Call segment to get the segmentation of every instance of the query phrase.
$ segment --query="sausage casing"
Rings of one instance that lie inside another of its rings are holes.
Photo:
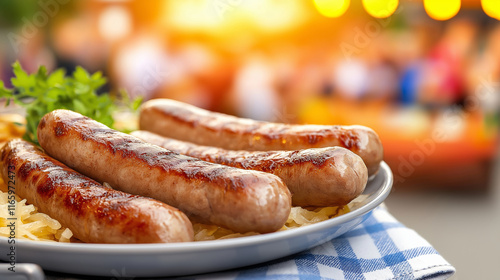
[[[240,169],[207,162],[173,152],[145,142],[133,136],[113,130],[104,125],[82,115],[68,110],[55,110],[42,118],[38,127],[38,140],[47,153],[82,173],[101,182],[106,181],[113,187],[126,192],[155,198],[179,209],[198,222],[218,225],[240,232],[254,231],[263,233],[275,231],[282,227],[288,218],[291,208],[291,194],[279,177],[267,173]]]
[[[219,113],[211,112],[177,101],[166,99],[155,99],[145,102],[141,107],[139,119],[139,129],[146,130],[168,137],[201,145],[219,147],[230,150],[246,150],[259,151],[282,150],[298,150],[302,149],[340,146],[348,149],[360,156],[367,167],[370,176],[376,173],[383,158],[383,148],[379,137],[372,129],[362,126],[297,125],[265,122],[239,118]]]
[[[85,242],[98,243],[159,243],[193,241],[193,228],[187,216],[180,211],[161,202],[153,199],[129,194],[119,191],[104,187],[97,182],[69,168],[62,163],[52,158],[32,144],[22,140],[18,139],[9,141],[1,150],[2,174],[5,181],[9,181],[15,185],[15,193],[37,207],[42,212],[56,219],[63,225],[71,229],[75,237]]]
[[[292,204],[296,206],[324,206],[345,205],[362,193],[367,181],[367,168],[360,157],[346,149],[339,147],[316,148],[293,151],[233,151],[215,147],[202,146],[161,136],[147,131],[132,131],[131,134],[145,141],[178,153],[198,158],[207,161],[239,168],[262,171],[274,174],[283,180],[292,193]]]

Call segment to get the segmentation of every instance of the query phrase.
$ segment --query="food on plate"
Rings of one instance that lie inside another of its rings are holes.
[[[315,148],[291,151],[233,151],[215,147],[202,146],[161,136],[147,131],[134,131],[129,134],[148,142],[178,153],[197,158],[206,161],[246,169],[262,171],[274,174],[281,178],[290,190],[292,194],[292,204],[296,206],[334,206],[345,205],[362,193],[367,182],[367,168],[360,157],[348,150],[340,147]]]
[[[133,136],[113,130],[102,124],[78,113],[67,110],[54,110],[43,117],[38,126],[38,139],[40,144],[48,154],[80,172],[100,182],[108,182],[113,188],[130,193],[152,197],[178,208],[196,221],[221,226],[239,232],[255,231],[262,233],[272,232],[281,228],[288,218],[291,210],[291,194],[280,178],[268,173],[250,170],[245,170],[211,163],[185,156],[145,142]]]
[[[146,102],[141,106],[139,118],[139,129],[146,130],[168,137],[201,145],[214,146],[232,150],[249,150],[258,151],[281,150],[297,150],[301,149],[340,146],[348,149],[360,156],[366,164],[370,176],[377,172],[383,157],[383,150],[381,142],[378,136],[372,129],[361,126],[296,125],[272,123],[240,118],[219,113],[212,112],[184,103],[167,99],[154,99]]]
[[[22,199],[16,195],[8,195],[8,188],[4,181],[0,177],[0,236],[7,238],[11,237],[11,222],[10,218],[15,218],[16,239],[25,239],[37,241],[49,241],[70,242],[71,238],[73,234],[70,229],[64,227],[56,220],[43,213],[39,213],[34,205],[27,203],[26,199]],[[9,206],[13,204],[14,201],[15,205],[15,210],[13,213],[9,211]]]
[[[106,83],[106,80],[99,71],[91,75],[79,65],[71,75],[66,75],[65,70],[61,68],[56,70],[49,74],[44,66],[39,67],[38,71],[32,74],[28,74],[21,66],[19,62],[13,63],[13,71],[16,76],[10,80],[14,88],[9,89],[5,87],[2,81],[0,81],[0,98],[4,97],[7,98],[7,105],[12,101],[19,106],[26,109],[26,131],[24,138],[35,143],[37,142],[36,133],[38,123],[45,114],[55,109],[68,109],[77,111],[107,125],[113,125],[113,113],[116,107],[110,94],[97,94],[97,90]]]
[[[180,211],[156,200],[129,194],[108,188],[89,178],[69,168],[62,163],[50,157],[33,144],[19,139],[15,139],[8,142],[1,150],[2,172],[3,179],[7,182],[9,194],[14,193],[38,207],[40,211],[49,215],[71,230],[76,238],[85,242],[100,243],[152,243],[193,241],[192,225],[188,218]]]
[[[18,114],[12,114],[9,113],[5,114],[0,114],[0,148],[4,143],[13,138],[17,138],[21,137],[25,134],[26,130],[25,122],[26,123],[25,118]]]
[[[192,240],[194,231],[194,240],[231,238],[294,228],[329,219],[349,211],[347,206],[322,207],[314,208],[303,206],[333,203],[338,200],[324,202],[325,194],[315,193],[321,200],[310,203],[300,199],[301,191],[295,191],[294,202],[304,205],[291,208],[290,192],[279,177],[270,174],[221,166],[181,155],[147,144],[132,136],[110,130],[108,126],[127,132],[131,131],[129,123],[136,123],[134,113],[125,120],[122,113],[115,122],[118,113],[133,111],[139,106],[140,98],[132,102],[124,95],[121,101],[108,94],[97,95],[96,90],[106,82],[100,73],[90,74],[79,66],[69,77],[60,68],[49,75],[43,66],[34,74],[27,74],[18,62],[13,65],[15,77],[11,80],[14,88],[8,90],[0,80],[0,96],[26,109],[25,116],[0,114],[0,147],[13,138],[22,137],[38,145],[38,136],[44,139],[44,148],[65,163],[57,161],[34,146],[18,139],[4,147],[0,167],[9,177],[9,159],[19,157],[14,168],[27,174],[22,179],[16,181],[17,237],[35,240],[99,242],[116,242],[114,231],[122,227],[121,235],[140,233],[143,219],[153,222],[152,235],[172,213],[179,213],[174,224],[174,232],[179,232],[180,239]],[[370,174],[374,174],[378,167],[377,158],[381,156],[381,148],[377,150],[377,137],[371,130],[359,127],[298,126],[271,124],[235,118],[195,109],[207,117],[192,114],[190,105],[181,104],[177,112],[187,112],[188,125],[180,123],[181,133],[193,133],[193,138],[205,137],[215,145],[228,149],[236,149],[232,146],[247,140],[242,137],[253,131],[262,133],[249,136],[251,145],[244,150],[297,150],[305,148],[340,146],[348,148],[362,156],[369,167]],[[10,233],[5,220],[9,215],[9,203],[13,201],[6,184],[0,181],[0,216],[0,236]],[[192,220],[194,228],[183,214],[159,201],[114,190],[110,187],[153,196],[158,195],[169,199],[184,210]],[[206,132],[211,129],[203,125],[188,132],[192,125],[208,123],[221,132],[220,137]],[[290,152],[264,152],[282,158],[294,153],[297,159],[302,151]],[[70,109],[83,115],[61,110],[50,113],[37,133],[41,117],[55,109]],[[40,198],[44,194],[37,192],[39,188],[56,192],[57,197]],[[323,172],[323,168],[310,169],[304,168],[293,174]],[[94,229],[99,217],[112,218],[100,226],[97,233]],[[80,166],[80,171],[95,178],[91,179],[64,165]],[[155,206],[146,206],[152,202],[162,205],[157,212]],[[120,217],[131,220],[126,227]],[[66,174],[55,178],[51,172]],[[328,148],[323,150],[341,151],[341,148]],[[366,170],[357,175],[366,176]],[[64,119],[54,120],[55,115]],[[107,211],[98,210],[102,205]],[[78,182],[86,182],[83,188]],[[264,167],[273,169],[272,164]],[[101,241],[90,238],[108,239]],[[139,241],[144,242],[165,242],[161,241]],[[128,107],[125,111],[116,109]],[[89,116],[93,121],[81,115]]]
[[[324,221],[344,214],[349,212],[349,207],[346,205],[342,206],[323,207],[308,209],[300,207],[293,207],[289,217],[284,226],[280,230],[280,231],[292,229]],[[259,233],[251,232],[243,234],[234,232],[230,230],[212,225],[209,225],[197,223],[193,225],[195,234],[195,241],[200,241],[235,238],[256,235]]]

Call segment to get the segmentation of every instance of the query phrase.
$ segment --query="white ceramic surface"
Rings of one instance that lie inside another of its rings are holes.
[[[257,264],[293,254],[316,246],[341,235],[358,225],[365,219],[368,213],[383,202],[390,192],[393,178],[390,168],[383,162],[379,173],[369,181],[364,193],[351,204],[351,211],[339,217],[315,224],[291,230],[255,236],[224,240],[169,244],[72,244],[16,240],[17,263],[26,262],[37,264],[48,270],[75,274],[126,277],[139,277],[172,276],[206,273]],[[5,260],[9,245],[6,238],[0,238],[0,259]]]

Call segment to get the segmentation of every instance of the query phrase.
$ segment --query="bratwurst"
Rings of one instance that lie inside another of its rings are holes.
[[[348,150],[340,147],[316,148],[293,151],[233,151],[215,147],[202,146],[161,136],[147,131],[137,130],[130,134],[145,141],[178,153],[197,158],[206,161],[244,169],[258,170],[274,174],[281,178],[292,193],[292,204],[296,206],[324,206],[345,205],[362,193],[367,181],[367,168],[360,157]]]
[[[198,222],[218,225],[239,232],[247,232],[252,231],[264,233],[278,230],[284,225],[291,211],[291,194],[280,178],[274,175],[257,171],[240,169],[207,162],[179,154],[145,142],[133,136],[113,130],[104,125],[78,113],[66,110],[56,110],[45,115],[40,122],[37,131],[40,144],[48,154],[80,172],[100,182],[108,182],[112,187],[126,192],[155,198],[179,209]]]
[[[42,212],[56,219],[71,230],[75,237],[85,242],[98,243],[159,243],[193,241],[193,228],[187,216],[180,211],[159,201],[152,199],[129,194],[108,188],[89,178],[69,168],[62,163],[50,157],[34,145],[20,139],[16,139],[7,143],[1,150],[2,174],[5,182],[9,182],[9,190],[15,193],[37,207]]]
[[[383,158],[383,148],[379,137],[372,129],[360,126],[299,125],[272,123],[245,119],[209,111],[177,101],[166,99],[154,99],[144,103],[141,108],[139,119],[139,129],[146,130],[168,137],[201,145],[220,147],[225,149],[234,150],[268,151],[275,150],[295,150],[338,146],[346,148],[360,156],[366,165],[370,176],[376,173]]]

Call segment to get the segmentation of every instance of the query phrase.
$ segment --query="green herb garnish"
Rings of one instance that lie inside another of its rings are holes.
[[[12,99],[17,104],[26,108],[26,114],[27,128],[24,137],[26,140],[38,143],[36,131],[40,120],[47,113],[57,109],[69,109],[80,113],[106,125],[111,127],[114,122],[112,113],[116,106],[109,94],[104,94],[98,95],[96,91],[107,82],[99,71],[91,75],[81,67],[77,67],[71,76],[66,76],[64,69],[59,69],[48,75],[45,67],[41,66],[35,74],[27,74],[22,68],[19,62],[13,63],[13,69],[15,77],[11,79],[14,89],[9,89],[5,88],[4,83],[0,80],[0,97],[8,97],[7,106]]]

